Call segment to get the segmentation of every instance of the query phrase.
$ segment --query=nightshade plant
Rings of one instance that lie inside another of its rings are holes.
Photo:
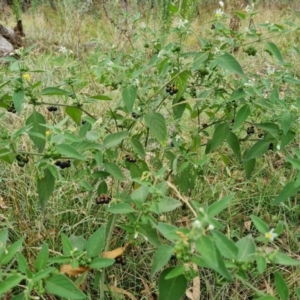
[[[295,293],[290,291],[278,265],[298,267],[299,263],[273,242],[284,231],[284,224],[280,219],[273,229],[257,215],[251,215],[251,220],[258,233],[234,240],[226,230],[227,225],[221,214],[235,197],[234,193],[215,199],[194,198],[193,188],[201,181],[207,164],[219,162],[214,157],[219,156],[226,166],[233,165],[249,178],[255,170],[256,163],[268,153],[280,152],[292,171],[292,177],[270,204],[278,206],[300,190],[300,152],[293,143],[297,140],[300,99],[293,97],[300,83],[294,75],[292,65],[285,59],[277,45],[269,40],[275,35],[286,35],[299,29],[292,21],[281,24],[257,24],[249,26],[245,32],[233,32],[226,25],[227,15],[217,11],[211,38],[206,40],[193,31],[188,21],[181,18],[177,7],[171,4],[169,8],[172,18],[180,20],[160,37],[136,16],[133,20],[138,26],[132,41],[143,40],[144,49],[135,48],[128,54],[118,52],[116,47],[90,60],[93,80],[111,91],[103,94],[86,94],[83,89],[92,83],[81,79],[75,67],[70,67],[68,76],[56,86],[43,86],[43,71],[29,69],[26,65],[26,52],[18,61],[10,58],[10,68],[1,71],[0,100],[1,112],[0,159],[7,164],[15,164],[16,158],[29,157],[27,163],[35,166],[38,199],[42,215],[47,213],[47,206],[62,180],[69,182],[74,175],[81,190],[86,193],[87,213],[91,213],[91,205],[102,203],[107,215],[106,223],[88,237],[61,234],[63,253],[54,256],[47,243],[43,244],[34,262],[29,263],[22,251],[23,237],[11,243],[6,229],[0,232],[0,294],[11,293],[12,299],[28,299],[48,293],[67,299],[86,299],[86,294],[78,288],[90,270],[95,270],[94,287],[100,286],[99,300],[105,297],[105,272],[124,251],[108,255],[112,233],[116,226],[125,231],[127,243],[134,244],[137,239],[144,239],[156,249],[149,272],[153,277],[160,272],[158,287],[160,300],[181,299],[190,283],[202,269],[208,269],[221,287],[238,281],[252,291],[254,299],[277,299],[253,284],[249,279],[250,274],[263,274],[271,263],[275,271],[274,281],[277,294],[282,299],[290,299]],[[260,75],[240,63],[235,57],[235,52],[239,47],[250,58],[260,55],[269,61]],[[172,211],[182,209],[183,205],[190,212],[192,221],[185,227],[174,226],[169,217]],[[5,124],[12,105],[18,116],[26,116],[20,128],[10,131]],[[183,43],[189,34],[197,35],[200,51],[187,53]],[[252,11],[237,12],[240,19],[247,23],[256,14]],[[93,108],[104,100],[109,108],[96,117]],[[31,142],[29,150],[21,150],[21,144],[28,135]],[[166,267],[174,254],[177,260],[176,266]],[[68,171],[58,167],[62,162],[68,162]],[[175,42],[167,41],[170,34],[178,36]],[[34,81],[35,73],[40,73],[41,80]],[[59,108],[45,114],[47,107]],[[106,194],[109,201],[100,201]],[[66,275],[78,275],[77,280]],[[272,242],[272,251],[266,250]],[[298,55],[300,50],[291,47]],[[69,51],[66,60],[73,55]],[[169,290],[171,284],[176,288]]]

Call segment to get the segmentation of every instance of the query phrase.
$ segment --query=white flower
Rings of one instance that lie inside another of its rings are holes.
[[[135,240],[138,236],[138,232],[135,232],[134,237]]]
[[[107,65],[111,67],[111,66],[115,65],[114,64],[111,60],[107,62]]]
[[[274,233],[274,228],[269,231],[270,232],[265,233],[265,236],[268,240],[273,241],[274,241],[274,239],[279,235],[276,233]]]
[[[63,52],[61,53],[66,54],[68,51],[66,47],[62,46],[59,48],[59,52]]]
[[[213,230],[215,228],[214,225],[210,224],[208,227],[208,230]]]
[[[216,53],[220,52],[220,49],[217,47],[216,46],[212,52],[214,54],[218,54]]]
[[[250,14],[253,10],[254,8],[254,4],[250,5],[252,6],[248,5],[247,5],[245,9],[246,13]]]
[[[290,110],[293,111],[298,112],[299,110],[295,105],[291,105]]]
[[[267,74],[270,75],[274,74],[275,70],[275,68],[273,68],[270,66],[268,66],[267,70]]]
[[[140,27],[143,29],[145,29],[147,26],[145,22],[141,22]]]
[[[101,116],[93,125],[93,128],[95,128],[102,124],[103,120]]]
[[[215,13],[215,18],[217,18],[217,19],[221,17],[222,15],[223,17],[224,11],[221,9],[217,9]]]
[[[176,141],[178,142],[180,138],[180,136],[178,135],[176,135],[175,138]]]
[[[224,8],[224,2],[223,1],[219,1],[219,4],[221,8]]]
[[[281,149],[280,145],[278,144],[276,147],[279,152]]]
[[[139,79],[135,78],[137,79],[134,79],[133,83],[137,88],[140,84],[140,83]]]
[[[254,84],[255,80],[253,79],[249,79],[247,83],[244,83],[244,87],[248,87],[246,88],[254,86]]]
[[[199,210],[200,213],[204,213],[204,211],[203,207],[200,207]]]
[[[158,58],[162,58],[165,53],[164,49],[163,51],[162,49],[158,54]]]
[[[193,228],[196,229],[200,229],[202,224],[201,223],[199,220],[195,220],[192,225]]]
[[[178,29],[185,28],[185,26],[188,22],[189,21],[185,20],[180,19],[177,24],[177,27]]]

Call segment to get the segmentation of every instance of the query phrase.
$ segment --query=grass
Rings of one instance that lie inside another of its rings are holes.
[[[95,70],[103,52],[110,52],[112,60],[115,56],[115,51],[124,51],[124,61],[129,64],[132,56],[137,54],[131,48],[131,43],[140,51],[144,51],[142,40],[136,39],[133,32],[123,34],[110,23],[104,15],[99,18],[81,14],[77,11],[64,9],[64,14],[51,11],[48,7],[41,7],[36,11],[23,14],[23,21],[29,45],[35,42],[36,46],[23,62],[31,69],[45,71],[41,73],[32,73],[33,83],[42,80],[42,87],[55,86],[73,74],[82,80],[81,92],[88,94],[103,94],[111,96],[113,101],[90,105],[87,110],[97,117],[103,117],[106,126],[114,126],[113,122],[106,123],[108,109],[115,106],[120,98],[120,86],[115,91],[101,83],[95,77]],[[23,170],[15,164],[9,166],[1,162],[0,175],[0,193],[6,207],[0,215],[2,221],[0,229],[9,228],[11,241],[26,235],[25,253],[30,265],[35,260],[37,249],[46,241],[53,252],[61,252],[60,233],[88,236],[101,225],[107,222],[109,215],[105,209],[92,205],[93,197],[80,186],[81,174],[87,178],[86,173],[75,166],[60,175],[54,194],[48,203],[46,215],[41,214],[37,200],[35,174],[37,170],[34,159]],[[251,179],[246,179],[243,168],[238,166],[231,152],[223,146],[223,152],[227,154],[229,161],[223,160],[217,152],[203,167],[203,173],[198,180],[188,199],[194,199],[202,204],[211,203],[223,195],[234,192],[235,197],[228,210],[219,217],[226,226],[226,233],[236,240],[248,234],[258,235],[255,229],[249,226],[250,214],[259,215],[272,229],[280,219],[285,223],[284,233],[275,243],[293,257],[299,260],[299,217],[300,209],[295,196],[281,206],[271,206],[270,203],[286,183],[295,177],[295,171],[289,169],[279,154],[273,152],[259,160]],[[152,282],[149,273],[154,248],[141,238],[133,243],[126,255],[127,263],[125,267],[113,266],[107,273],[106,278],[108,285],[119,287],[134,295],[138,299],[156,299],[157,289],[157,277]],[[201,268],[200,281],[201,299],[251,299],[252,291],[240,283],[220,286],[223,282],[218,282],[211,272]],[[242,50],[235,55],[247,71],[265,70],[268,57],[261,48],[257,59],[247,56]],[[294,64],[295,74],[299,73],[297,63],[298,57],[289,51],[289,45],[296,45],[300,35],[296,32],[291,35],[275,37],[274,40],[288,59]],[[262,10],[255,18],[254,23],[263,23],[267,20],[278,24],[284,18],[293,18],[290,14],[276,9]],[[207,12],[199,19],[194,21],[192,25],[195,32],[207,38],[211,37],[210,23],[211,15]],[[258,287],[272,289],[274,267],[268,267],[268,271],[264,275],[252,274],[251,283]],[[6,116],[2,123],[11,131],[18,129],[31,112],[29,107],[20,115]],[[113,233],[111,250],[126,243],[128,237],[119,225],[126,222],[126,216],[121,216]],[[193,218],[188,210],[177,209],[173,214],[164,216],[173,223],[188,226]],[[291,291],[298,285],[299,269],[292,267],[286,267],[282,269]],[[190,51],[199,51],[199,44],[195,36],[189,36],[183,46]],[[100,292],[92,287],[93,275],[89,273],[85,288],[91,299]],[[49,124],[55,124],[65,116],[62,110],[54,116],[47,114]],[[195,124],[187,123],[182,126],[182,134],[187,133],[187,140]],[[64,57],[59,52],[60,45],[72,50],[74,54]],[[31,152],[29,140],[24,139],[19,143],[20,148]],[[120,291],[110,296],[107,292],[107,299],[125,299]],[[113,194],[123,192],[121,187],[112,184],[109,188]],[[80,131],[69,121],[66,126],[71,133]],[[157,29],[157,21],[148,19],[150,26]],[[49,97],[49,102],[54,104],[61,100]],[[47,113],[45,107],[38,108],[40,112]],[[117,77],[112,79],[120,83],[123,79]],[[125,181],[125,190],[132,188]],[[116,44],[116,49],[110,50],[112,44]],[[271,110],[267,115],[273,115]],[[293,93],[297,91],[287,91]]]

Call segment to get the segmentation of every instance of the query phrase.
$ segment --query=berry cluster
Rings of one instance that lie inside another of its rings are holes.
[[[250,135],[254,134],[255,132],[254,126],[250,126],[252,127],[248,127],[247,130],[247,134]]]
[[[170,94],[171,95],[173,95],[177,93],[178,92],[178,88],[173,84],[169,85],[167,85],[166,88],[166,92]]]
[[[136,158],[134,158],[131,154],[127,154],[125,157],[126,161],[130,162],[131,163],[135,163],[136,162]]]
[[[18,154],[16,157],[17,162],[18,161],[17,165],[18,163],[18,166],[23,167],[29,162],[29,157],[27,156]]]
[[[14,103],[11,103],[9,107],[7,109],[8,112],[16,113],[16,109],[15,108]]]
[[[69,168],[71,166],[71,162],[70,160],[64,161],[57,160],[55,163],[55,165],[60,167],[62,169]]]
[[[96,198],[96,204],[100,205],[101,204],[109,204],[110,200],[111,202],[111,197],[105,194],[101,194],[100,196]]]
[[[122,266],[126,265],[126,260],[124,256],[119,256],[115,258],[115,262],[118,264],[121,264]]]
[[[48,108],[47,106],[47,110],[50,112],[52,112],[57,111],[57,107],[53,106],[49,106]]]
[[[247,56],[255,56],[257,52],[257,50],[253,47],[251,46],[249,47],[245,50],[243,51],[249,55]]]

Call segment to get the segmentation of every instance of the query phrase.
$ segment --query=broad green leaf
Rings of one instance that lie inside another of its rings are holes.
[[[95,95],[94,96],[90,96],[87,98],[91,99],[100,100],[108,101],[112,100],[109,96],[103,95]]]
[[[80,108],[68,106],[65,110],[66,114],[68,114],[73,120],[77,125],[81,125],[81,122],[82,110],[78,109]]]
[[[15,256],[17,252],[21,249],[23,241],[24,241],[24,237],[22,237],[11,245],[7,247],[6,251],[1,254],[0,259],[0,265],[5,265],[9,263]]]
[[[141,185],[138,189],[134,190],[135,191],[131,194],[131,198],[133,201],[137,201],[143,203],[147,198],[149,194],[149,190],[147,186],[145,185]]]
[[[26,269],[28,269],[28,264],[27,260],[21,252],[17,253],[16,255],[18,266],[18,270],[23,273],[25,274],[26,273]]]
[[[162,114],[154,112],[150,112],[145,115],[145,121],[146,123],[149,128],[151,135],[152,135],[159,141],[161,145],[166,145],[167,139],[167,128],[164,116]]]
[[[24,278],[25,277],[20,274],[14,274],[6,277],[0,284],[0,295],[3,295],[8,291],[19,284]]]
[[[126,214],[131,213],[136,211],[128,204],[126,203],[117,203],[119,204],[111,205],[111,206],[107,208],[107,211],[114,214]]]
[[[33,275],[32,281],[36,283],[37,282],[38,282],[47,277],[49,277],[49,274],[53,273],[57,271],[57,269],[53,267],[49,267],[45,269],[45,268],[42,269]]]
[[[73,93],[56,87],[47,87],[42,90],[41,95],[64,95],[68,96],[73,94]]]
[[[210,236],[204,235],[199,238],[198,239],[195,243],[197,251],[201,254],[201,257],[208,266],[220,274],[226,279],[230,281],[232,280],[231,276],[228,271],[222,258],[219,251],[213,243]]]
[[[125,87],[122,92],[122,98],[126,108],[127,108],[128,112],[130,112],[131,113],[133,109],[135,100],[137,95],[137,88],[134,86],[130,85],[126,87]]]
[[[273,43],[271,42],[267,42],[266,45],[266,50],[275,57],[278,61],[278,62],[283,63],[283,59],[280,51],[277,46]]]
[[[37,271],[39,271],[43,269],[47,266],[48,259],[49,257],[49,253],[48,246],[47,244],[43,244],[42,248],[39,253],[34,263],[34,266]]]
[[[238,254],[237,259],[243,261],[245,261],[252,257],[256,252],[256,248],[252,235],[249,235],[239,240],[236,244],[236,247],[237,245],[239,251]]]
[[[105,170],[116,179],[121,181],[124,180],[124,177],[119,167],[114,163],[104,163]]]
[[[90,236],[87,241],[86,244],[87,257],[90,257],[88,258],[99,256],[103,248],[105,241],[105,236],[106,228],[105,226],[101,226],[100,228],[91,235]]]
[[[8,236],[8,229],[5,229],[1,231],[0,234],[0,258],[2,254],[6,248],[6,244]]]
[[[212,152],[220,145],[225,141],[230,132],[227,122],[222,124],[218,124],[215,128],[215,129],[210,145],[210,151],[208,152]]]
[[[15,153],[11,152],[11,150],[7,148],[2,148],[4,149],[0,149],[0,160],[5,161],[7,163],[12,164],[15,160],[15,155],[16,157]],[[7,141],[5,141],[5,144],[7,144]]]
[[[158,300],[181,300],[184,295],[187,288],[187,281],[184,275],[180,275],[176,277],[170,279],[166,279],[166,276],[175,268],[166,268],[161,274],[159,278],[159,296]]]
[[[85,299],[86,295],[78,288],[76,286],[70,279],[65,276],[61,274],[57,274],[44,281],[46,282],[45,287],[46,291],[47,291],[52,294],[61,297],[74,300]]]
[[[284,135],[286,135],[291,127],[291,126],[293,122],[293,118],[292,114],[288,111],[287,111],[283,113],[281,117],[281,124]]]
[[[280,129],[278,125],[274,123],[258,123],[260,124],[255,124],[256,126],[257,127],[264,130],[268,132],[272,135],[275,136],[279,136],[280,134]]]
[[[207,212],[210,218],[215,216],[225,209],[229,203],[233,198],[235,196],[231,195],[229,195],[222,198],[222,199],[215,202],[213,204],[209,206]]]
[[[139,158],[144,159],[146,155],[145,152],[144,148],[140,141],[138,139],[134,138],[132,138],[130,142],[131,145],[135,153],[136,153],[141,157]]]
[[[295,260],[285,254],[281,252],[276,252],[274,256],[273,257],[273,262],[280,265],[291,266],[298,266],[300,265],[300,261]]]
[[[214,240],[222,256],[229,259],[234,260],[236,259],[238,253],[238,249],[234,242],[229,239],[223,234],[222,233],[215,230],[213,230],[212,233]]]
[[[108,267],[114,264],[115,262],[115,260],[113,259],[99,257],[94,259],[93,259],[91,263],[89,265],[90,268],[95,269],[100,269]]]
[[[186,70],[184,71],[179,73],[177,77],[175,82],[178,89],[178,92],[176,93],[176,97],[174,100],[173,105],[179,102],[183,95],[186,89],[187,82],[189,77],[191,74],[192,73],[188,70]],[[185,108],[185,103],[184,106]],[[175,115],[177,115],[176,113]],[[173,108],[174,110],[174,107]]]
[[[34,110],[31,115],[30,115],[26,121],[26,125],[30,125],[32,126],[30,130],[28,132],[29,136],[34,144],[38,149],[39,152],[43,152],[43,151],[45,147],[46,139],[45,140],[46,132],[46,127],[44,126],[46,123],[45,117],[36,111]],[[41,134],[41,137],[36,136],[31,134],[32,133],[37,133]]]
[[[283,277],[281,273],[277,271],[276,271],[274,275],[275,275],[275,282],[276,290],[278,294],[282,300],[288,300],[289,298],[289,289],[286,282]]]
[[[265,140],[261,140],[261,141],[256,142],[246,154],[244,158],[244,161],[248,161],[252,159],[257,158],[261,156],[268,151],[270,143],[270,142]]]
[[[209,53],[207,52],[200,52],[195,55],[193,65],[191,70],[192,72],[197,71],[204,62],[208,59],[209,55]]]
[[[150,207],[150,210],[158,214],[164,213],[172,211],[180,206],[181,206],[181,202],[178,200],[174,199],[170,197],[163,197],[165,198],[160,199],[158,203],[153,202]]]
[[[63,155],[69,158],[72,158],[80,160],[85,160],[86,158],[75,149],[69,145],[65,144],[58,144],[60,145],[56,145],[56,151],[62,155]]]
[[[234,131],[239,128],[248,117],[250,114],[250,108],[247,104],[240,108],[236,115],[236,117],[234,121],[234,124],[232,130]]]
[[[230,54],[229,53],[225,53],[222,55],[217,57],[215,60],[219,65],[220,66],[231,73],[237,74],[243,76],[244,76],[244,73],[242,68],[238,61]]]
[[[39,203],[41,207],[42,211],[43,211],[45,207],[47,202],[51,196],[54,190],[55,186],[55,178],[49,169],[48,168],[44,170],[44,177],[42,178],[38,178],[37,181],[37,190],[39,198]]]
[[[289,130],[287,134],[282,136],[280,144],[280,148],[283,149],[291,142],[293,141],[296,135],[294,132],[290,131]]]
[[[157,230],[150,225],[148,224],[144,225],[140,225],[139,231],[142,235],[146,237],[149,243],[151,243],[154,247],[158,248],[161,244],[160,240],[158,236]]]
[[[160,222],[159,221],[157,228],[158,230],[164,237],[172,242],[177,239],[178,239],[178,236],[176,232],[177,232],[179,228],[173,225],[168,224]]]
[[[170,279],[176,277],[185,273],[185,269],[184,265],[179,265],[177,266],[170,272],[168,274],[165,278],[166,279]]]
[[[114,133],[108,135],[104,138],[103,143],[107,149],[110,148],[118,146],[123,140],[124,139],[128,136],[128,131],[124,131],[120,132]]]
[[[67,236],[63,233],[61,233],[62,244],[63,248],[63,254],[67,256],[69,256],[71,252],[73,249],[73,247]]]
[[[20,90],[16,92],[15,91],[12,98],[14,105],[15,108],[18,113],[22,112],[21,111],[22,106],[24,99],[25,95],[24,90]]]
[[[86,241],[82,236],[78,236],[72,235],[69,237],[69,240],[72,246],[72,249],[76,249],[75,248],[79,251],[84,251],[86,247]]]
[[[255,166],[256,160],[254,157],[253,159],[247,160],[249,161],[244,161],[243,163],[247,179],[249,179],[251,176]]]
[[[290,157],[286,157],[286,160],[291,163],[294,168],[298,170],[300,170],[300,159],[296,158],[298,159]]]
[[[290,197],[294,196],[300,189],[300,187],[299,183],[295,182],[290,182],[286,184],[278,196],[273,200],[271,204],[274,205],[278,204],[284,201]]]
[[[236,135],[232,132],[230,132],[227,137],[227,142],[234,153],[240,162],[242,160],[241,153],[240,144],[238,139]]]
[[[166,265],[169,261],[173,253],[173,247],[169,246],[170,245],[162,244],[157,250],[154,256],[152,265],[151,270],[151,275],[152,277]]]
[[[257,255],[256,257],[257,269],[259,273],[259,274],[263,274],[265,271],[267,266],[267,262],[265,257],[260,255]]]
[[[269,228],[267,224],[262,220],[258,217],[254,215],[251,215],[251,219],[256,228],[261,234],[265,234],[265,233],[269,232],[270,229]]]

